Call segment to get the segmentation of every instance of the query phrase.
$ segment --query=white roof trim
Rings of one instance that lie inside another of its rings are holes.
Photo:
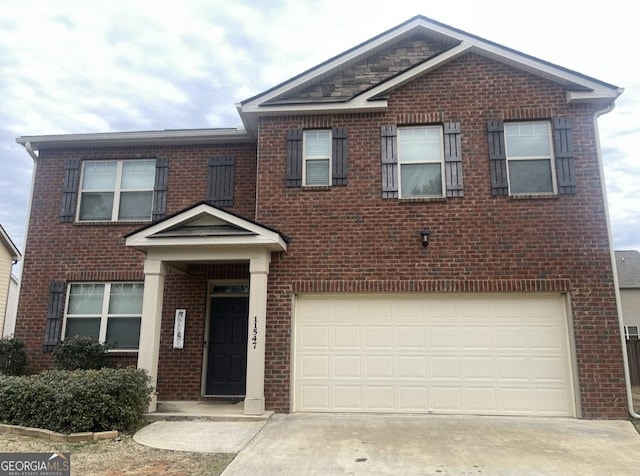
[[[31,143],[32,149],[74,147],[106,146],[141,145],[163,145],[221,143],[251,142],[255,139],[243,128],[225,128],[221,129],[193,129],[148,131],[116,132],[27,136],[17,138],[16,142],[23,146],[27,143]]]
[[[285,251],[287,247],[286,241],[280,233],[276,232],[215,207],[203,203],[145,228],[126,237],[126,245],[146,252],[149,248],[168,247],[214,246],[257,246],[266,248],[272,251]],[[181,237],[169,236],[154,236],[161,232],[187,224],[201,215],[209,215],[231,225],[247,231],[252,234],[247,234],[224,236],[186,236]]]

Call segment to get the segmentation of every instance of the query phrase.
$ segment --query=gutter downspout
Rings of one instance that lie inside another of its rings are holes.
[[[632,393],[629,370],[629,365],[624,328],[624,324],[622,311],[616,260],[611,228],[609,212],[604,173],[604,169],[600,144],[598,124],[598,118],[614,109],[616,103],[612,102],[609,106],[594,113],[594,123],[597,152],[597,157],[603,197],[608,238],[610,249],[610,257],[612,265],[614,288],[618,318],[623,358],[627,399],[628,411],[631,417],[640,419],[640,415],[635,412],[633,405]]]

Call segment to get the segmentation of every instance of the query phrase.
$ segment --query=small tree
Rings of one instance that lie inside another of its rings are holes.
[[[58,345],[54,352],[54,368],[61,370],[97,370],[102,368],[109,367],[108,356],[107,351],[114,346],[108,343],[102,344],[95,337],[89,336],[76,336],[67,339]]]
[[[0,374],[11,375],[13,376],[26,375],[30,373],[30,367],[26,351],[24,342],[13,337],[0,339]]]

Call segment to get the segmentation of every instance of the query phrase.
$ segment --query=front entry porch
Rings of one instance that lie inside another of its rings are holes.
[[[180,375],[158,375],[161,346],[161,336],[163,309],[165,304],[166,278],[168,270],[186,274],[190,266],[207,264],[248,263],[249,291],[245,308],[238,311],[246,315],[244,323],[236,314],[228,323],[236,328],[231,345],[210,348],[208,354],[214,358],[235,360],[236,366],[229,360],[228,369],[236,368],[234,375],[225,377],[221,374],[202,376],[207,382],[201,394],[232,395],[244,395],[242,410],[244,415],[263,415],[265,411],[264,382],[267,285],[272,251],[286,251],[286,237],[277,232],[207,204],[200,204],[126,236],[127,245],[143,251],[146,255],[144,267],[144,289],[138,358],[138,367],[147,370],[151,378],[154,390],[148,412],[156,412],[158,408],[158,379],[180,378]],[[182,332],[185,336],[188,331],[190,310],[175,308],[177,322],[178,311],[187,316],[181,331],[176,323],[173,346],[181,349],[180,339],[175,338]],[[237,342],[239,327],[245,333],[245,342]],[[245,369],[244,382],[238,382],[238,369]],[[174,311],[170,303],[166,312],[170,314]],[[197,339],[190,344],[192,350],[198,343]],[[207,368],[214,364],[209,358]],[[168,352],[164,343],[163,352]],[[244,357],[246,362],[237,362]],[[209,388],[209,376],[212,382]]]

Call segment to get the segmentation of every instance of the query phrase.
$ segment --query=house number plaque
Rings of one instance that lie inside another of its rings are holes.
[[[173,349],[183,349],[184,339],[185,324],[186,314],[186,309],[177,309],[175,315],[174,335],[173,344]]]
[[[258,334],[257,323],[257,316],[254,316],[254,324],[252,334],[252,343],[253,349],[256,349],[257,345],[257,338]]]

